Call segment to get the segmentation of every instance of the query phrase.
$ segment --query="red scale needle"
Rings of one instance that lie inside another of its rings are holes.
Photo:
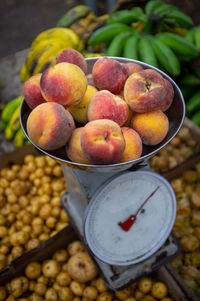
[[[159,185],[145,200],[137,210],[135,214],[130,215],[128,219],[123,222],[119,222],[118,224],[122,229],[122,230],[126,231],[130,231],[129,230],[134,223],[135,223],[137,216],[140,211],[151,197],[152,197],[159,188]]]

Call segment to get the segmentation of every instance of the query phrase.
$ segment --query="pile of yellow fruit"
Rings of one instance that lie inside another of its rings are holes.
[[[5,168],[0,171],[0,270],[7,264],[11,263],[13,259],[17,258],[27,251],[38,246],[69,224],[69,220],[65,212],[62,208],[60,202],[60,197],[67,189],[61,166],[54,160],[47,156],[41,156],[25,155],[23,165],[13,164],[10,168]]]

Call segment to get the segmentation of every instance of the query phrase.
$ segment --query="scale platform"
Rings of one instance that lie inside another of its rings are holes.
[[[147,160],[124,172],[116,173],[92,173],[84,171],[79,171],[62,165],[64,174],[64,175],[68,184],[68,192],[63,195],[61,199],[61,203],[67,214],[73,227],[77,233],[80,239],[85,246],[88,252],[92,257],[98,268],[102,277],[110,289],[115,290],[119,290],[136,281],[140,278],[153,272],[164,264],[167,263],[177,256],[178,256],[181,251],[181,246],[179,241],[171,231],[159,249],[142,261],[124,266],[108,263],[99,259],[92,251],[85,237],[84,228],[85,220],[89,206],[92,201],[94,196],[98,194],[108,184],[115,179],[127,173],[138,171],[148,171],[150,170],[148,162]]]

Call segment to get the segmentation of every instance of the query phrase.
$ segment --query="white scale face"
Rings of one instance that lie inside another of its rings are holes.
[[[176,199],[173,191],[169,183],[162,177],[153,172],[145,171],[138,171],[125,173],[111,181],[94,199],[92,199],[88,207],[85,223],[85,237],[89,247],[95,256],[105,262],[114,265],[128,265],[140,262],[152,255],[162,246],[168,237],[172,229],[176,214]],[[122,227],[125,223],[131,221],[130,216],[138,213],[134,222],[129,225],[128,230]]]

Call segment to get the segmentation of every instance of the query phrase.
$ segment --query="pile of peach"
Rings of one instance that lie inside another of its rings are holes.
[[[84,164],[112,164],[138,159],[142,154],[143,145],[157,145],[166,137],[169,127],[169,120],[164,112],[170,107],[174,97],[174,91],[171,83],[158,72],[152,69],[144,69],[141,65],[134,63],[121,63],[114,59],[106,57],[100,58],[94,63],[91,74],[87,74],[87,62],[79,52],[73,49],[66,49],[57,57],[57,63],[40,74],[33,76],[24,83],[24,99],[32,110],[27,121],[27,132],[32,142],[44,150],[55,150],[65,146],[67,156],[71,161]]]

